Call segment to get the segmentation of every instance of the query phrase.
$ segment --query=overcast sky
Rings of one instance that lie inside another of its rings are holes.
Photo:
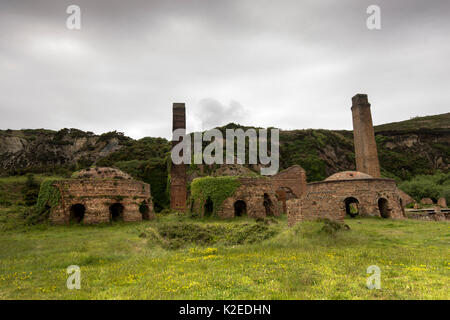
[[[375,124],[404,120],[416,116],[450,112],[450,1],[446,0],[339,0],[281,1],[265,0],[201,0],[122,1],[80,0],[74,1],[0,0],[0,129],[42,128],[57,129],[68,127],[101,133],[112,130],[122,131],[130,137],[159,136],[169,138],[171,134],[171,108],[173,102],[186,102],[188,131],[206,129],[231,122],[264,127],[272,126],[284,129],[321,128],[336,129],[351,129],[351,97],[357,93],[368,93]],[[66,29],[67,8],[71,3],[81,7],[81,30]],[[368,30],[366,9],[371,3],[381,7],[381,30]]]

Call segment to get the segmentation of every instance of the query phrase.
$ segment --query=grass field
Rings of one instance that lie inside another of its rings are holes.
[[[0,238],[0,299],[449,299],[450,269],[450,226],[447,222],[397,221],[371,218],[346,220],[351,229],[330,234],[323,231],[324,222],[307,222],[288,229],[285,216],[268,225],[243,218],[234,221],[194,220],[197,227],[224,231],[222,235],[210,237],[203,235],[193,240],[188,237],[178,239],[178,249],[169,249],[150,236],[157,230],[179,230],[173,234],[183,235],[185,225],[193,225],[190,219],[171,214],[149,222],[93,226],[13,226],[6,219],[0,220],[1,233]],[[66,289],[66,268],[71,265],[81,266],[81,290]],[[381,290],[369,290],[366,286],[366,268],[375,264],[381,268]],[[0,217],[10,216],[9,221],[14,219],[13,209],[2,208]],[[258,232],[268,236],[265,240],[258,238]],[[227,237],[228,230],[233,236]]]

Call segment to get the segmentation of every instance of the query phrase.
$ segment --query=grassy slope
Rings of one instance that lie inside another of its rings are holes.
[[[354,219],[347,221],[352,230],[340,232],[333,238],[319,231],[322,225],[317,222],[305,223],[289,230],[284,216],[276,226],[279,235],[260,244],[229,247],[216,246],[217,251],[203,248],[194,251],[190,248],[170,250],[149,246],[145,238],[140,238],[139,234],[149,226],[154,226],[160,223],[177,223],[178,218],[167,216],[156,221],[105,226],[52,226],[39,226],[0,233],[0,299],[210,299],[449,299],[450,254],[449,245],[449,224],[445,222],[399,221],[376,219]],[[80,266],[82,271],[82,290],[67,290],[66,285],[66,267],[74,264]],[[381,290],[367,290],[366,285],[366,267],[377,264],[382,270]],[[245,219],[224,222],[213,220],[199,222],[228,224],[253,223]]]
[[[27,177],[25,176],[11,176],[7,177],[0,177],[0,206],[11,206],[17,205],[19,206],[23,204],[23,199],[22,188],[24,188]],[[43,180],[50,176],[42,175],[33,175],[36,182],[40,184]]]
[[[415,117],[405,121],[391,123],[380,125],[374,127],[375,131],[406,130],[416,130],[422,128],[431,129],[446,128],[450,128],[450,113],[421,117]]]

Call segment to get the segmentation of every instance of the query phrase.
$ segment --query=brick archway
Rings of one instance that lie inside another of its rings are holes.
[[[83,222],[86,210],[85,206],[83,204],[79,203],[72,205],[70,209],[70,215],[69,219],[71,223],[81,223]]]
[[[206,217],[211,216],[213,213],[214,206],[213,202],[210,197],[208,197],[205,202],[204,207],[204,214],[202,214]]]
[[[353,218],[359,215],[359,210],[360,212],[359,206],[359,202],[357,198],[353,197],[347,197],[344,201],[346,214]]]
[[[142,216],[142,220],[150,220],[150,209],[148,204],[144,200],[139,206],[139,212],[140,212]]]
[[[247,215],[247,206],[245,201],[241,200],[237,200],[234,204],[234,213],[235,217],[239,216],[243,216]]]
[[[110,205],[109,209],[110,215],[110,221],[112,222],[123,221],[124,219],[124,206],[120,203],[115,203],[111,205]]]
[[[263,199],[264,197],[263,203],[265,210],[266,217],[267,216],[273,216],[274,214],[274,206],[272,201],[268,193],[264,193]]]
[[[385,218],[389,218],[390,216],[390,212],[388,204],[388,200],[384,198],[379,198],[378,201],[378,206],[380,214],[381,217]]]

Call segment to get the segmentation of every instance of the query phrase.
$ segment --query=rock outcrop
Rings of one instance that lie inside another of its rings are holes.
[[[96,135],[90,132],[85,132],[75,129],[64,129],[57,132],[48,130],[39,129],[37,130],[12,130],[0,131],[0,170],[7,171],[18,170],[26,168],[43,168],[74,165],[79,162],[85,165],[89,165],[93,164],[98,160],[120,149],[122,145],[131,139],[126,137],[119,133],[113,132],[101,135]]]

